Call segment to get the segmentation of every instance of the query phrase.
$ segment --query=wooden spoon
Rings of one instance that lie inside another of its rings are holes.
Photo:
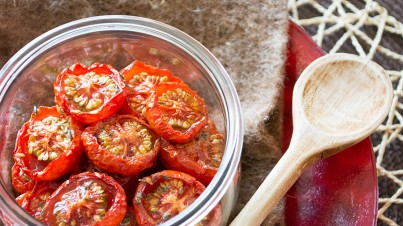
[[[304,71],[294,86],[293,101],[293,118],[294,130],[289,148],[246,205],[230,225],[235,226],[260,225],[267,215],[283,196],[307,167],[320,160],[336,153],[360,141],[371,134],[382,122],[388,113],[392,101],[393,93],[392,85],[385,71],[378,65],[370,60],[349,54],[332,54],[320,58],[310,64]]]

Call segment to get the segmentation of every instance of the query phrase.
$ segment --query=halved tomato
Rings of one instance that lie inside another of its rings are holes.
[[[81,64],[75,64],[64,70],[58,75],[54,85],[55,100],[56,104],[60,106],[67,112],[72,115],[84,124],[89,124],[105,118],[117,112],[122,105],[125,99],[125,94],[124,89],[125,85],[121,79],[119,72],[110,65],[96,63],[88,67]]]
[[[146,110],[146,116],[149,123],[156,133],[157,133],[166,140],[178,143],[184,143],[195,137],[208,122],[208,112],[203,99],[194,91],[189,88],[185,83],[163,83],[161,84],[156,84],[150,97]]]
[[[71,116],[67,115],[58,107],[40,107],[31,115],[31,119],[22,126],[18,133],[15,150],[13,151],[13,155],[15,163],[12,170],[12,183],[15,189],[20,193],[24,193],[32,189],[35,181],[50,181],[58,178],[70,171],[79,162],[82,152],[82,144],[80,138],[83,129],[81,124]]]
[[[127,205],[126,200],[126,196],[122,187],[108,175],[99,173],[84,172],[71,177],[66,181],[49,197],[44,209],[44,220],[46,224],[51,225],[118,225],[125,218]]]
[[[121,75],[123,76],[128,87],[141,93],[149,93],[151,88],[156,84],[169,82],[184,83],[181,79],[173,75],[169,70],[163,69],[158,68],[151,65],[147,65],[143,62],[139,61],[135,61],[120,71]]]
[[[191,176],[182,172],[167,170],[165,170],[141,179],[136,191],[135,197],[133,200],[134,211],[137,223],[140,225],[156,225],[166,221],[177,215],[194,202],[205,189],[204,185]],[[200,225],[218,225],[221,219],[221,211],[218,205],[208,216],[203,219]]]
[[[160,146],[160,138],[141,120],[132,115],[115,115],[86,128],[82,135],[82,140],[85,148],[84,149],[87,156],[96,166],[111,173],[117,173],[126,176],[135,175],[146,169],[155,165]]]
[[[133,115],[146,122],[147,120],[145,114],[145,110],[146,106],[149,95],[150,94],[140,93],[129,88],[126,88],[126,99],[124,103],[120,109],[118,113],[121,114],[128,114]]]
[[[183,81],[177,77],[167,70],[158,68],[150,65],[147,65],[142,62],[138,61],[134,61],[129,65],[125,68],[120,71],[121,75],[123,76],[126,83],[126,101],[122,108],[121,107],[120,113],[125,114],[133,114],[138,117],[144,120],[146,119],[145,114],[145,110],[147,99],[150,94],[151,90],[156,84],[170,82],[183,83]]]
[[[43,212],[45,204],[47,200],[51,195],[59,186],[62,183],[55,182],[51,181],[53,182],[40,182],[34,187],[32,191],[29,191],[21,195],[16,198],[17,203],[22,207],[30,214],[37,219],[41,221],[43,221]]]
[[[193,139],[186,143],[180,144],[170,143],[164,140],[161,143],[160,159],[166,168],[183,172],[188,173],[207,186],[214,177],[221,162],[225,145],[224,139],[223,135],[219,134],[213,121],[209,119],[209,122],[199,134]]]
[[[128,200],[133,198],[136,188],[138,184],[138,180],[141,178],[140,174],[137,174],[129,176],[125,176],[115,173],[111,173],[98,167],[85,156],[83,156],[79,168],[74,174],[76,174],[84,172],[95,172],[102,173],[106,174],[110,176],[117,182],[121,185],[125,192]]]

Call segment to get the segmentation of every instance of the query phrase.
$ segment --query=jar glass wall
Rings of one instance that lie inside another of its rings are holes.
[[[0,196],[0,216],[5,223],[28,224],[38,225],[37,221],[19,207],[15,200],[15,194],[11,185],[10,171],[13,163],[12,154],[17,133],[22,124],[28,120],[34,107],[54,105],[53,84],[57,74],[65,68],[75,63],[79,62],[89,65],[96,62],[110,64],[119,70],[129,64],[134,60],[139,60],[151,65],[167,69],[180,78],[204,98],[210,115],[215,122],[219,131],[225,135],[226,146],[221,165],[215,177],[202,195],[189,207],[177,216],[166,222],[167,225],[176,224],[193,224],[199,221],[211,211],[217,204],[221,204],[222,214],[222,225],[226,222],[235,201],[239,180],[239,166],[243,137],[243,129],[240,105],[236,91],[228,75],[220,63],[208,50],[195,40],[181,31],[162,23],[147,19],[129,16],[102,16],[79,20],[58,27],[40,36],[28,44],[9,60],[0,72],[0,115],[2,123],[0,125],[0,138],[2,142],[0,146],[1,177]]]

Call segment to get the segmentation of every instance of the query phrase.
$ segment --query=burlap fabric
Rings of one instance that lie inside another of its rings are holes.
[[[379,198],[378,225],[403,225],[403,106],[403,13],[403,1],[389,0],[343,0],[339,1],[321,0],[309,0],[305,1],[289,0],[288,6],[291,16],[304,27],[307,31],[322,48],[329,53],[338,52],[347,52],[371,58],[385,68],[392,81],[395,95],[389,116],[371,137],[374,149],[378,174]]]
[[[159,0],[137,1],[121,0],[117,1],[75,0],[66,1],[50,0],[36,0],[32,1],[20,0],[0,0],[0,67],[4,64],[11,56],[25,44],[42,33],[61,24],[77,19],[96,15],[123,14],[140,16],[158,20],[174,26],[189,34],[201,42],[217,56],[227,70],[234,82],[240,97],[245,121],[245,138],[242,159],[242,178],[239,199],[235,208],[236,214],[249,199],[280,157],[280,139],[281,111],[280,100],[287,38],[287,17],[286,0],[221,1],[217,0],[203,1],[169,1]],[[282,224],[281,204],[265,222],[265,225]]]

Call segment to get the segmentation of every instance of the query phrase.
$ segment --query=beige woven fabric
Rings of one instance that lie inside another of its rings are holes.
[[[306,28],[316,43],[324,48],[329,54],[337,52],[349,52],[372,59],[384,66],[391,78],[394,88],[394,99],[388,117],[372,136],[378,176],[380,195],[379,199],[378,224],[397,225],[403,225],[403,165],[402,145],[403,137],[403,52],[389,46],[385,38],[393,36],[393,42],[403,41],[403,24],[388,14],[387,10],[376,1],[370,0],[335,0],[331,1],[309,0],[288,0],[288,7],[290,15],[299,24]],[[395,156],[394,160],[386,160],[390,156]],[[382,194],[384,189],[389,195]],[[388,180],[390,183],[380,183]],[[393,3],[399,4],[399,0]]]

